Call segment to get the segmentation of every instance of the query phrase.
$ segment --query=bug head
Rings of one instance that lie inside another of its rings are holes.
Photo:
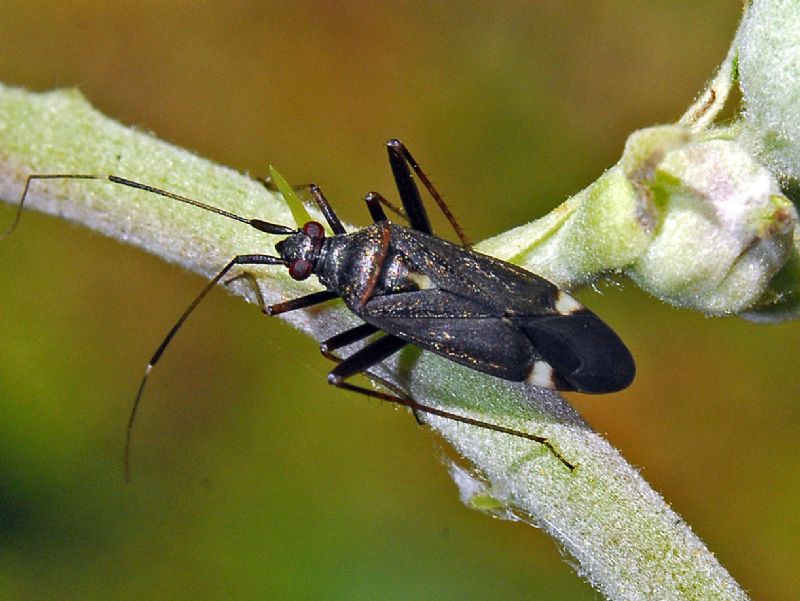
[[[308,221],[298,230],[275,244],[276,250],[288,268],[290,276],[296,280],[303,280],[309,277],[313,272],[325,235],[324,227],[316,221]]]

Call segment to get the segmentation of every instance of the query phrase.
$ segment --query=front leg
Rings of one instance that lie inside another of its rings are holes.
[[[327,199],[319,186],[312,183],[295,186],[291,186],[293,191],[310,195],[317,205],[322,213],[332,232],[337,235],[346,234],[346,230]],[[275,182],[270,177],[258,177],[257,181],[263,185],[267,190],[274,192],[280,192]]]

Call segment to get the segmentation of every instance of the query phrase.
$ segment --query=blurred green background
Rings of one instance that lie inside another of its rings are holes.
[[[0,599],[595,599],[599,596],[577,578],[551,539],[525,526],[498,521],[464,508],[440,460],[443,452],[433,436],[402,412],[327,387],[315,343],[219,291],[174,343],[151,382],[136,434],[134,485],[123,485],[120,460],[127,411],[147,358],[203,282],[142,253],[51,218],[30,214],[0,252]],[[0,81],[39,90],[75,85],[104,113],[242,171],[263,175],[271,162],[294,182],[318,181],[347,221],[367,223],[361,196],[369,190],[393,191],[382,143],[389,137],[402,137],[434,179],[473,238],[482,239],[543,214],[615,163],[631,130],[677,119],[723,58],[739,18],[740,1],[654,1],[294,3],[72,2],[4,2],[0,8]],[[691,525],[754,599],[797,599],[797,567],[800,563],[800,468],[795,444],[800,433],[799,325],[756,326],[735,318],[713,319],[663,306],[625,283],[582,292],[580,297],[617,329],[637,357],[640,375],[631,389],[608,397],[573,397],[582,414],[612,441]],[[0,220],[11,220],[11,209],[1,206]]]

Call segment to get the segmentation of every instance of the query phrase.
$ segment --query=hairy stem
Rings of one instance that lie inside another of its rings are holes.
[[[549,438],[556,450],[578,467],[571,471],[546,448],[530,441],[437,417],[424,418],[456,449],[466,467],[453,464],[450,469],[468,504],[545,529],[576,561],[576,569],[609,599],[747,599],[744,593],[703,543],[611,445],[589,427],[558,394],[482,375],[410,348],[376,373],[411,393],[419,402]],[[106,118],[92,109],[76,91],[36,94],[0,87],[0,198],[16,204],[29,173],[114,174],[184,195],[244,216],[293,225],[291,214],[281,199],[252,180]],[[218,215],[107,182],[87,180],[50,180],[34,182],[26,208],[58,215],[148,251],[208,278],[237,253],[271,252],[275,238]],[[319,341],[356,321],[339,303],[327,309],[289,313],[286,319]],[[283,268],[248,268],[268,302],[314,291],[316,283],[293,283]],[[253,300],[252,289],[243,277],[233,285],[233,292]],[[16,235],[24,235],[24,217]]]

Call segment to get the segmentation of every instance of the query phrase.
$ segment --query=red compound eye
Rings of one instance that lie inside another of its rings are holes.
[[[307,278],[312,274],[313,265],[310,261],[303,259],[298,259],[291,262],[289,266],[289,274],[292,279],[300,281]]]
[[[307,235],[312,238],[323,238],[325,234],[323,226],[319,223],[314,221],[310,221],[303,226],[302,231]]]

